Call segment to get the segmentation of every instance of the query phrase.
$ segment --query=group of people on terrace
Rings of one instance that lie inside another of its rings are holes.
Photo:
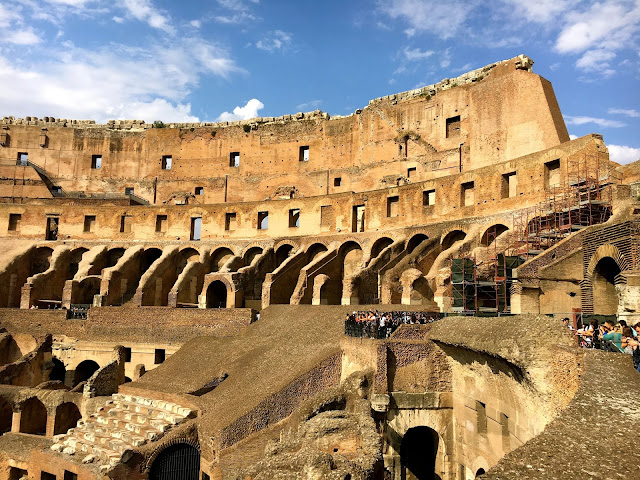
[[[634,359],[634,367],[640,371],[640,322],[637,322],[633,327],[629,326],[625,320],[620,320],[616,326],[608,320],[601,324],[596,320],[592,320],[589,324],[575,330],[581,345],[588,348],[593,348],[608,349],[614,351],[633,355]],[[574,330],[566,317],[563,321],[571,330]]]
[[[406,325],[427,324],[439,319],[442,315],[438,313],[426,312],[397,311],[387,312],[379,312],[377,309],[372,311],[355,311],[347,315],[345,322],[345,334],[349,336],[382,339],[388,338],[400,325]]]

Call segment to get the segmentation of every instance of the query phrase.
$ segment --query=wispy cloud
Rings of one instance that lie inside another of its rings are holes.
[[[445,39],[455,36],[459,29],[477,6],[478,2],[467,2],[460,0],[450,0],[446,2],[431,0],[378,0],[378,10],[393,19],[401,19],[409,26],[404,32],[410,37],[419,32],[431,32]]]
[[[219,115],[218,120],[221,121],[230,121],[245,120],[253,118],[258,117],[258,111],[264,108],[264,104],[257,99],[253,98],[246,103],[244,107],[237,106],[233,109],[233,113],[226,112],[226,111]]]
[[[307,102],[296,105],[296,110],[302,111],[313,110],[317,109],[323,102],[319,99],[315,99],[317,100],[312,100]]]
[[[418,61],[426,59],[432,56],[435,52],[431,50],[427,50],[423,51],[418,48],[411,49],[406,46],[403,51],[405,59],[409,61]]]
[[[608,145],[609,155],[610,153],[610,159],[618,163],[623,164],[627,164],[635,161],[640,160],[640,148],[636,148],[624,145]]]
[[[140,21],[145,22],[150,26],[154,28],[159,29],[171,34],[175,33],[175,29],[171,25],[170,17],[162,10],[157,7],[149,0],[124,0],[123,4],[128,14]]]
[[[627,126],[625,123],[619,121],[593,117],[585,116],[564,116],[565,120],[567,124],[572,125],[595,124],[604,128],[619,128]]]
[[[633,118],[640,118],[640,112],[634,109],[625,109],[615,108],[611,108],[607,110],[609,114],[620,115],[622,115]]]
[[[260,40],[256,44],[257,48],[271,53],[277,51],[286,51],[292,46],[292,34],[281,30],[274,30],[276,31],[269,32]]]
[[[238,24],[251,22],[259,19],[253,12],[251,8],[251,4],[258,4],[260,0],[250,0],[246,1],[242,0],[217,0],[217,2],[222,9],[226,10],[225,12],[214,16],[214,20],[220,23],[227,24]]]

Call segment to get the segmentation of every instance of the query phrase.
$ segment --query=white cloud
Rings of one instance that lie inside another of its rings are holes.
[[[264,104],[255,98],[248,101],[244,107],[240,107],[238,106],[233,109],[233,113],[226,112],[226,111],[219,115],[218,120],[221,121],[230,121],[245,120],[253,118],[258,117],[258,111],[264,108]]]
[[[260,40],[256,43],[256,47],[269,52],[273,52],[277,50],[283,51],[288,49],[292,43],[292,35],[289,33],[280,30],[276,30],[268,33],[264,38]]]
[[[580,138],[576,135],[570,134],[569,136],[570,140],[574,140],[578,138]]]
[[[201,21],[199,20],[192,20],[191,22],[190,20],[190,25],[195,28],[200,28],[201,26]]]
[[[538,0],[534,1],[528,0],[503,0],[507,6],[511,8],[511,14],[516,17],[521,15],[531,22],[544,23],[557,20],[559,14],[563,13],[577,4],[578,0]]]
[[[610,159],[618,163],[623,164],[627,164],[635,161],[640,160],[640,148],[636,148],[623,145],[608,145],[609,155],[610,153]]]
[[[410,49],[406,46],[403,51],[404,57],[409,61],[416,61],[423,60],[432,56],[435,52],[431,50],[427,50],[423,51],[418,48]]]
[[[137,19],[137,20],[145,22],[152,27],[162,30],[168,33],[174,33],[174,29],[170,24],[170,18],[161,10],[154,6],[150,0],[123,0],[124,7],[130,15]]]
[[[218,15],[213,18],[220,23],[229,24],[237,24],[249,22],[257,20],[257,18],[251,11],[250,5],[246,2],[242,0],[217,0],[217,3],[223,8],[229,11],[231,13],[224,15]],[[255,4],[259,3],[259,0],[249,0],[249,2]]]
[[[604,128],[620,128],[626,126],[626,124],[622,122],[616,120],[612,120],[592,117],[586,116],[565,116],[565,120],[567,124],[572,125],[581,125],[588,124],[592,123]]]
[[[446,2],[434,0],[378,0],[378,10],[394,19],[401,19],[409,25],[405,32],[409,37],[418,32],[430,32],[446,39],[454,36],[470,14],[478,4],[478,2],[467,2],[460,0],[450,0]]]
[[[316,109],[323,103],[322,100],[316,99],[317,100],[313,100],[299,104],[294,108],[299,111],[303,111],[314,110]]]
[[[640,118],[640,112],[634,109],[626,109],[614,108],[610,108],[608,111],[609,114],[613,114],[624,115],[633,118]]]
[[[609,68],[610,63],[608,63],[616,57],[616,55],[613,51],[602,49],[587,50],[576,63],[576,67],[584,70],[601,69]]]
[[[33,29],[30,27],[23,30],[14,30],[16,31],[9,30],[5,31],[2,35],[2,40],[6,42],[18,45],[32,45],[40,43],[42,41],[40,37],[34,33]]]

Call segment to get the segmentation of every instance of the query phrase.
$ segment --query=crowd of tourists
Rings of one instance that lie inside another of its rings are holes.
[[[614,325],[612,321],[606,321],[601,324],[596,320],[592,320],[589,324],[584,326],[578,325],[579,329],[575,329],[569,323],[569,319],[562,320],[571,330],[575,332],[579,339],[580,345],[587,348],[597,348],[610,351],[629,354],[633,356],[634,367],[640,371],[640,322],[636,323],[633,327],[629,326],[625,320],[620,320],[618,324]]]
[[[374,311],[355,311],[347,315],[345,322],[345,334],[352,337],[384,339],[389,337],[399,326],[404,324],[408,325],[425,324],[430,323],[442,317],[440,313],[402,311],[384,312]]]

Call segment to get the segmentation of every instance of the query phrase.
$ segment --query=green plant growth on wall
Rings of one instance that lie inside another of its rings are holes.
[[[165,124],[161,121],[159,120],[157,120],[153,122],[152,127],[155,128],[165,128]]]

